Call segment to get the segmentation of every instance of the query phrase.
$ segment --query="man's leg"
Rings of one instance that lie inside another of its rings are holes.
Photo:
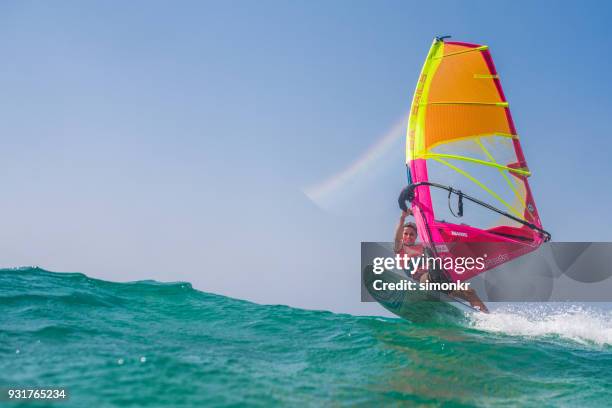
[[[452,291],[449,295],[463,299],[469,302],[471,306],[480,310],[481,311],[488,313],[488,310],[485,304],[480,300],[475,291],[475,290],[470,288],[464,291]]]

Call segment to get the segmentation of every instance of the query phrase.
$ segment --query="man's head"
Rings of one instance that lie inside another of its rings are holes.
[[[417,236],[417,231],[416,226],[413,222],[409,222],[404,225],[403,232],[403,236],[402,241],[404,245],[410,245],[415,243]]]

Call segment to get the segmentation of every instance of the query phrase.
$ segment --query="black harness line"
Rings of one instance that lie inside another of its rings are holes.
[[[461,190],[457,190],[458,200],[458,210],[456,215],[454,211],[453,210],[451,204],[451,199],[452,191],[449,190],[448,197],[448,207],[451,214],[457,218],[459,218],[463,216],[463,194]]]

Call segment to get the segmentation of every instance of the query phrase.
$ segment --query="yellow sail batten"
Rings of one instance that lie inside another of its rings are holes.
[[[523,176],[529,176],[531,175],[530,171],[524,169],[514,168],[507,166],[501,165],[495,162],[491,162],[479,159],[464,156],[448,154],[436,153],[428,152],[421,157],[426,159],[430,158],[434,159],[441,158],[452,159],[470,162],[487,166],[509,171]]]
[[[440,101],[436,102],[429,102],[420,104],[421,106],[430,105],[475,105],[488,106],[507,107],[509,106],[508,102],[478,102],[458,101]]]
[[[434,59],[439,59],[462,54],[479,51],[483,51],[488,49],[488,46],[484,45],[482,46],[473,48],[466,50],[449,53],[445,55],[439,56],[435,56]]]
[[[441,146],[454,142],[469,140],[472,140],[477,138],[488,137],[501,137],[511,139],[519,139],[518,135],[509,134],[501,133],[497,133],[494,135],[487,134],[475,135],[471,135],[463,137],[459,137],[451,140],[444,140],[446,141],[436,143],[430,146],[429,149],[430,153],[434,148]],[[423,157],[425,153],[421,153],[418,157]]]
[[[475,74],[472,76],[476,79],[499,79],[499,76],[496,74]]]

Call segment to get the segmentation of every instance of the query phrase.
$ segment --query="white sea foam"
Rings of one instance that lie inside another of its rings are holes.
[[[555,336],[575,341],[583,344],[612,345],[612,310],[600,310],[576,306],[542,305],[527,309],[523,307],[508,307],[499,309],[489,314],[477,313],[470,316],[471,324],[474,328],[486,331],[511,335],[534,337]]]

